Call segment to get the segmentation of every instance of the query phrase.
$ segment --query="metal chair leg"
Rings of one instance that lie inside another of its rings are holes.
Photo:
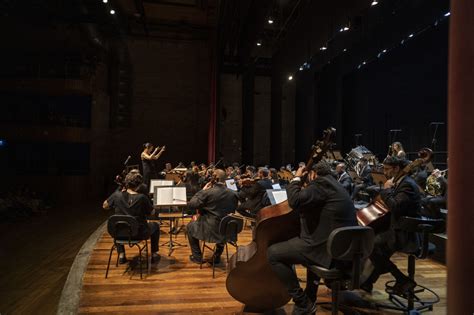
[[[110,251],[107,267],[105,276],[106,280],[108,276],[108,272],[109,270],[110,264],[112,253],[115,247],[115,244],[114,244],[111,249]],[[118,256],[120,255],[118,254],[117,254]],[[117,260],[118,262],[118,257]]]
[[[226,241],[225,245],[226,255],[227,263],[229,263],[229,259],[228,248],[228,244]]]
[[[203,241],[203,243],[201,253],[200,269],[202,269],[202,266],[204,258],[204,253],[206,245],[205,241]]]
[[[142,254],[140,246],[138,244],[139,254],[139,258],[138,256],[139,261],[140,275],[140,279],[142,279]]]
[[[331,286],[332,300],[332,315],[338,315],[339,301],[339,293],[340,285],[339,281],[334,281]]]
[[[212,277],[215,278],[215,261],[216,255],[215,255],[217,247],[217,244],[214,245],[214,246],[212,258],[212,270],[213,272]]]

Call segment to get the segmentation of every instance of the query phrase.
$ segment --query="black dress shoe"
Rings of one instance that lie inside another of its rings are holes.
[[[123,256],[119,258],[119,264],[124,264],[128,262],[127,258],[124,256]]]
[[[211,260],[208,261],[208,263],[212,264],[214,262],[215,265],[217,265],[221,263],[221,257],[214,256]]]
[[[190,255],[189,257],[190,261],[197,264],[201,264],[201,262],[202,258],[193,256],[194,255]]]
[[[405,295],[406,297],[409,292],[409,291],[414,289],[417,285],[415,281],[407,277],[403,279],[397,279],[395,285],[391,287],[387,287],[386,290],[387,293],[404,297]]]
[[[158,253],[152,253],[151,262],[154,263],[158,263],[160,261],[161,257]]]
[[[365,282],[360,285],[360,289],[370,294],[372,293],[373,289],[373,284],[369,282]]]
[[[312,302],[311,300],[311,302],[306,304],[302,306],[295,304],[294,309],[293,307],[292,315],[310,315],[315,314],[317,307],[317,303],[316,301]]]

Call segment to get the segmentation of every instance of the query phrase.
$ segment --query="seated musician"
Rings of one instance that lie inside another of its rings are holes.
[[[418,187],[412,177],[404,175],[395,182],[393,182],[393,178],[398,178],[398,176],[407,163],[406,160],[395,157],[388,157],[383,161],[384,173],[389,180],[386,181],[383,188],[380,192],[380,196],[390,211],[390,225],[387,230],[376,235],[375,240],[374,249],[370,257],[374,269],[370,276],[361,286],[364,291],[371,292],[374,284],[381,274],[389,272],[393,275],[396,280],[395,284],[390,290],[395,294],[401,295],[405,293],[416,286],[415,282],[401,272],[395,264],[390,259],[395,251],[416,249],[418,245],[417,234],[408,232],[402,230],[398,219],[403,216],[418,217],[420,212],[420,192]]]
[[[172,171],[172,164],[168,162],[165,165],[165,167],[160,173],[163,177],[168,173]]]
[[[341,185],[334,179],[329,165],[323,161],[313,166],[308,175],[309,184],[305,189],[301,180],[304,171],[303,167],[298,169],[295,177],[287,187],[288,200],[290,207],[297,211],[300,216],[301,231],[299,236],[286,241],[274,244],[268,248],[268,259],[272,269],[287,289],[295,304],[293,314],[312,314],[315,310],[317,287],[315,283],[315,275],[308,271],[307,276],[307,286],[304,292],[300,286],[298,279],[292,264],[302,264],[306,265],[315,264],[328,268],[332,267],[336,263],[327,253],[327,241],[330,234],[333,230],[340,227],[357,225],[355,210],[352,201]]]
[[[442,218],[441,214],[440,209],[447,207],[447,180],[439,169],[435,169],[432,173],[427,179],[426,184],[426,190],[425,188],[426,195],[422,199],[422,203],[423,207],[422,214],[430,218]]]
[[[224,248],[224,241],[223,236],[219,234],[219,225],[222,218],[230,213],[234,212],[238,202],[236,193],[226,187],[225,183],[226,175],[223,170],[217,169],[213,172],[215,182],[209,182],[204,186],[202,190],[195,194],[188,203],[189,209],[198,209],[200,214],[197,220],[188,224],[187,229],[188,238],[191,250],[190,261],[197,263],[201,263],[202,255],[198,240],[204,240],[207,242],[215,242],[217,247],[214,258],[216,264],[220,263],[220,257]]]
[[[396,157],[400,159],[406,159],[406,154],[402,145],[400,142],[393,142],[391,146],[391,150],[392,154],[391,155],[392,157]]]
[[[269,177],[272,182],[272,184],[279,184],[279,179],[277,171],[275,168],[269,168],[269,171],[270,173]]]
[[[363,157],[358,161],[358,162],[355,167],[355,171],[359,178],[360,178],[360,182],[355,184],[352,194],[352,199],[355,200],[358,198],[358,193],[362,190],[364,190],[369,186],[373,184],[371,174],[371,168],[368,164],[367,158]]]
[[[127,174],[124,181],[126,190],[120,191],[115,191],[103,204],[103,209],[114,209],[116,215],[130,215],[136,217],[140,225],[139,234],[145,239],[147,235],[150,235],[151,239],[152,262],[158,261],[160,257],[158,253],[159,247],[159,241],[160,231],[157,223],[147,223],[146,216],[152,214],[154,210],[150,200],[145,194],[139,193],[137,191],[142,184],[143,180],[140,174],[132,170],[132,171]],[[125,250],[123,245],[119,245],[117,249],[119,256],[119,262],[122,264],[127,262],[125,254]]]
[[[255,217],[257,212],[262,208],[270,204],[268,198],[265,198],[267,189],[273,189],[272,182],[269,178],[269,170],[266,168],[260,168],[257,174],[257,178],[248,185],[243,185],[238,195],[239,199],[241,203],[236,211],[245,216],[250,217]],[[240,182],[242,183],[242,179]]]
[[[352,189],[352,179],[350,175],[346,172],[346,165],[343,163],[338,163],[336,167],[336,172],[337,180],[348,193],[350,195],[351,195]]]

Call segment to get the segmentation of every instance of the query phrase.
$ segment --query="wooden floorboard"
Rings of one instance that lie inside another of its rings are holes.
[[[199,265],[189,262],[190,247],[178,247],[169,257],[167,247],[160,247],[161,261],[157,264],[152,264],[148,273],[141,281],[138,269],[126,272],[126,265],[114,266],[116,256],[113,256],[108,279],[104,279],[109,251],[112,245],[112,240],[108,234],[104,233],[94,250],[88,265],[84,278],[79,309],[79,314],[237,314],[242,312],[242,304],[234,300],[227,292],[225,285],[226,275],[225,262],[216,269],[216,278],[212,279],[212,268],[208,265],[204,265],[200,270]],[[434,306],[434,310],[431,314],[446,314],[446,267],[434,261],[428,259],[417,261],[417,270],[416,281],[431,288],[440,295],[442,301]],[[358,291],[356,293],[368,300],[376,302],[386,302],[387,296],[383,290],[385,281],[392,279],[389,275],[385,275],[377,282],[373,295],[368,295]],[[406,271],[407,259],[405,255],[397,254],[392,258],[402,271]],[[244,245],[250,242],[251,236],[251,231],[247,227],[239,236],[239,244]],[[330,291],[321,285],[318,294],[318,301],[328,301],[330,297]],[[168,240],[167,227],[162,227],[160,243]],[[297,270],[299,278],[304,279],[306,270],[298,266]],[[187,244],[183,232],[175,239],[182,244]],[[127,255],[130,259],[138,252],[134,249],[127,249]],[[329,310],[319,307],[317,314],[330,314]],[[290,315],[292,308],[292,302],[283,309]],[[393,314],[386,311],[372,311],[371,314]],[[229,246],[230,256],[235,250]]]
[[[19,222],[0,222],[0,237],[1,241],[0,254],[0,314],[55,314],[61,292],[76,254],[87,239],[106,219],[110,213],[106,212],[94,201],[84,204],[77,204],[65,206],[58,206],[44,214],[25,219]]]

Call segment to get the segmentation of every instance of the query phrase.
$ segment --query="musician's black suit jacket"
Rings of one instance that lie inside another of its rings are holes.
[[[200,213],[199,218],[195,221],[188,224],[187,228],[190,235],[200,240],[203,240],[208,242],[223,243],[224,237],[219,234],[219,225],[222,218],[228,214],[234,212],[237,206],[238,201],[236,193],[229,189],[227,189],[222,183],[217,183],[211,188],[206,190],[202,190],[195,194],[188,203],[188,207],[191,209],[198,209]]]
[[[400,221],[401,216],[418,217],[421,209],[421,195],[418,187],[414,179],[409,176],[404,176],[394,188],[389,189],[385,189],[380,192],[381,197],[390,210],[390,232],[394,234],[391,238],[390,242],[395,242],[394,249],[399,250],[411,251],[416,249],[418,245],[418,239],[415,233],[411,233],[404,231]]]
[[[297,211],[300,217],[300,223],[301,231],[299,237],[289,240],[290,246],[296,246],[301,249],[302,254],[315,263],[327,268],[331,267],[332,259],[328,254],[326,248],[329,235],[335,229],[341,227],[357,225],[355,209],[349,195],[332,175],[318,177],[305,188],[302,188],[301,182],[292,182],[287,187],[288,200],[290,207]]]

